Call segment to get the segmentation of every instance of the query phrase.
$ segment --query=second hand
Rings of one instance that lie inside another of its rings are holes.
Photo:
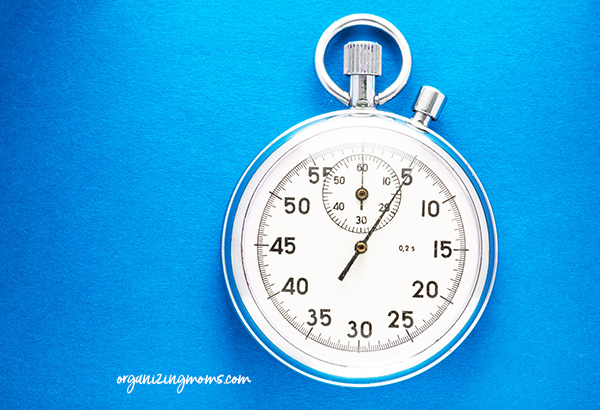
[[[386,212],[391,208],[392,204],[398,195],[401,191],[402,187],[411,175],[411,174],[416,157],[414,157],[409,167],[409,172],[404,178],[400,184],[399,188],[394,194],[378,218],[375,223],[368,232],[366,236],[363,240],[356,243],[355,248],[355,252],[351,259],[341,273],[338,278],[341,281],[343,281],[351,267],[354,263],[360,254],[365,253],[367,249],[367,243],[370,238],[378,225],[383,218]]]

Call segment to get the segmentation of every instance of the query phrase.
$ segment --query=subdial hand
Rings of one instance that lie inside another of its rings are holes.
[[[361,188],[359,188],[356,192],[356,196],[357,198],[360,202],[360,210],[363,211],[363,202],[368,196],[368,192],[364,187],[364,172],[366,164],[365,165],[364,158],[364,153],[361,158],[362,164],[360,165],[361,177]]]
[[[355,194],[356,198],[360,201],[360,209],[362,212],[363,208],[363,201],[368,198],[368,191],[362,185],[361,188],[358,189]]]

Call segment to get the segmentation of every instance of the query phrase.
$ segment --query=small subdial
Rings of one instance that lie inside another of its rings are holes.
[[[341,160],[333,166],[324,181],[322,197],[325,208],[331,219],[340,227],[354,233],[367,233],[383,212],[387,209],[383,217],[374,229],[376,230],[383,227],[391,221],[398,209],[401,199],[401,192],[394,196],[398,192],[400,185],[400,180],[390,165],[380,158],[370,154],[354,154]]]

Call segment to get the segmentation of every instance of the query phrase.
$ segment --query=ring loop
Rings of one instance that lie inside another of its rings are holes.
[[[388,88],[376,95],[375,100],[375,104],[380,105],[390,100],[398,94],[406,84],[411,71],[412,60],[409,47],[407,41],[398,29],[392,24],[383,18],[369,14],[353,14],[338,20],[331,25],[323,34],[318,42],[315,54],[315,66],[319,79],[328,92],[344,104],[350,106],[350,95],[335,84],[325,69],[324,57],[327,46],[333,37],[341,31],[352,26],[363,25],[374,27],[384,31],[394,39],[398,45],[400,49],[402,57],[402,66],[398,78]]]

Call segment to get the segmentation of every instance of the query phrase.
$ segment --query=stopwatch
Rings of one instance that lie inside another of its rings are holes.
[[[460,154],[429,127],[430,120],[436,120],[445,102],[445,95],[431,86],[422,87],[414,105],[411,119],[376,109],[397,94],[406,84],[411,68],[410,50],[404,37],[391,23],[375,15],[357,14],[336,21],[323,34],[317,46],[315,61],[318,76],[327,90],[350,108],[314,117],[284,132],[261,152],[242,176],[229,203],[222,238],[222,258],[226,281],[233,304],[247,330],[266,351],[290,368],[317,380],[345,386],[367,386],[387,384],[409,378],[433,366],[453,351],[473,329],[489,299],[497,266],[497,235],[491,207],[480,181]],[[324,52],[331,39],[343,29],[358,25],[374,26],[391,36],[401,49],[402,65],[398,79],[379,95],[375,91],[375,78],[381,74],[381,45],[367,41],[355,41],[344,45],[344,73],[350,77],[349,92],[344,91],[331,80],[324,67]]]

